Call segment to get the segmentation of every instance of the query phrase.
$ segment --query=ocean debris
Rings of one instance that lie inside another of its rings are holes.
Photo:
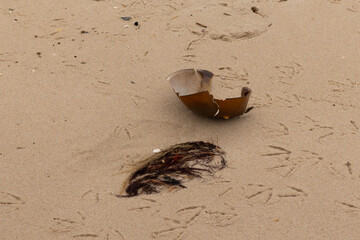
[[[119,197],[132,197],[141,194],[147,194],[158,193],[165,189],[169,189],[170,190],[177,187],[182,188],[187,188],[182,184],[195,178],[203,178],[206,176],[212,176],[218,171],[226,167],[225,152],[219,147],[212,143],[200,141],[196,141],[194,142],[187,142],[174,145],[161,151],[155,151],[153,155],[138,163],[134,171],[130,176],[124,185],[122,191],[126,194],[116,195]]]
[[[131,17],[124,16],[126,17],[121,17],[122,20],[127,21],[131,20]]]
[[[182,102],[192,111],[207,117],[227,119],[239,116],[250,111],[253,107],[246,108],[252,91],[247,87],[243,87],[241,93],[241,97],[227,98],[224,100],[214,98],[210,93],[213,74],[209,71],[205,70],[185,69],[170,74],[167,79],[173,89]]]

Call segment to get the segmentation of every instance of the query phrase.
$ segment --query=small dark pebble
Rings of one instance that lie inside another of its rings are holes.
[[[60,42],[56,43],[59,45],[60,45]]]
[[[133,81],[130,82],[133,84],[135,84],[135,82]]]
[[[38,35],[34,35],[35,38],[38,38]]]
[[[74,56],[74,58],[77,58],[77,56]]]
[[[260,9],[254,6],[252,7],[251,8],[252,12],[254,13],[258,13],[259,10]]]
[[[86,64],[86,62],[81,62],[81,64]]]
[[[131,17],[121,17],[122,20],[127,21],[131,20]]]
[[[14,21],[18,21],[18,19],[14,19]]]
[[[82,29],[81,34],[86,34],[90,32],[84,30],[83,30]]]
[[[136,26],[140,25],[139,24],[137,21],[133,24]]]
[[[39,56],[38,57],[42,58],[41,57],[41,52],[39,52],[35,53]]]

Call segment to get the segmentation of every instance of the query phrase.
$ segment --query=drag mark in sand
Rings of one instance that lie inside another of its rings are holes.
[[[293,78],[303,70],[302,65],[294,61],[290,61],[289,63],[282,65],[278,65],[274,67],[277,69],[278,73],[276,76],[277,78],[282,79],[291,79]],[[290,84],[290,83],[282,81],[279,82],[286,84]]]
[[[100,197],[99,193],[92,191],[94,190],[89,190],[85,192],[81,195],[82,200],[83,199],[90,199],[94,201],[96,203],[98,203],[100,201]]]
[[[316,152],[305,149],[304,149],[299,151],[294,152],[290,155],[285,155],[273,156],[271,160],[275,161],[274,165],[266,168],[269,171],[274,172],[278,174],[282,177],[288,177],[294,173],[296,169],[305,168],[313,168],[324,160],[325,159]]]
[[[249,200],[249,204],[252,205],[258,203],[266,205],[266,204],[276,202],[279,200],[284,199],[290,198],[291,199],[298,199],[302,201],[305,200],[303,199],[309,195],[305,192],[305,191],[298,187],[289,186],[283,187],[270,187],[260,184],[248,184],[245,188],[245,195],[244,197]]]
[[[165,229],[152,232],[152,237],[155,238],[173,239],[176,240],[182,239],[184,235],[191,231],[190,228],[195,224],[206,224],[217,227],[224,227],[232,225],[236,219],[238,215],[234,210],[236,209],[226,204],[223,204],[229,208],[230,208],[230,211],[226,210],[216,210],[210,209],[206,206],[191,206],[179,209],[173,214],[178,217],[176,219],[168,218],[162,218],[173,225],[173,226]]]
[[[360,171],[358,166],[350,161],[345,162],[347,163],[341,162],[330,163],[329,166],[330,174],[334,175],[341,178],[351,180],[355,180],[360,178]]]
[[[350,121],[350,122],[354,129],[355,128],[358,132],[359,130],[359,128],[355,121],[351,120]]]
[[[11,205],[15,205],[24,204],[25,202],[19,197],[13,194],[6,192],[0,192],[0,205],[6,205],[10,206]]]
[[[265,186],[266,185],[260,184],[248,184],[245,188],[245,193],[244,197],[254,203],[259,201],[263,203],[264,204],[268,203],[272,197],[273,193],[272,192],[273,188]]]
[[[50,228],[51,232],[59,234],[61,233],[67,236],[71,237],[75,239],[94,239],[113,240],[117,239],[118,240],[124,240],[126,239],[120,231],[115,228],[107,226],[96,226],[87,224],[87,219],[81,212],[77,211],[75,216],[71,218],[54,217],[52,226]]]
[[[190,62],[196,62],[196,60],[193,60],[197,57],[195,55],[191,54],[187,54],[183,56],[182,59],[183,61]]]
[[[266,125],[260,124],[261,128],[265,130],[267,134],[268,134],[272,137],[284,136],[289,135],[289,128],[283,123],[280,122],[274,125],[268,126],[270,125]]]
[[[231,187],[229,188],[223,192],[218,195],[220,197],[225,196],[223,195],[227,194],[231,192],[233,188]]]
[[[115,229],[109,228],[107,229],[101,229],[99,233],[96,234],[92,233],[82,233],[71,236],[76,239],[85,239],[90,238],[90,239],[94,238],[99,239],[99,238],[103,240],[124,240],[126,239],[121,232]]]
[[[360,207],[357,206],[357,205],[347,202],[343,201],[339,201],[335,200],[335,204],[340,205],[340,206],[345,207],[345,209],[352,211],[350,212],[356,212],[354,211],[358,212],[360,211]]]
[[[270,153],[263,154],[260,156],[276,156],[285,154],[287,155],[291,154],[291,151],[279,146],[270,145],[267,147],[269,147],[276,150],[280,150],[280,152]]]
[[[162,204],[153,199],[149,198],[141,198],[141,200],[143,200],[147,203],[142,203],[137,206],[133,206],[132,208],[128,208],[127,211],[131,211],[147,213],[148,214],[153,215],[158,212],[159,212]],[[115,194],[114,195],[115,197],[119,197]],[[130,212],[129,214],[131,214]]]
[[[172,222],[180,226],[178,226],[152,232],[152,237],[154,238],[165,237],[169,240],[169,237],[175,237],[176,240],[181,239],[184,234],[186,229],[189,228],[196,218],[198,218],[205,208],[205,206],[191,206],[189,207],[183,208],[176,211],[177,216],[178,214],[182,215],[182,213],[186,217],[184,221],[180,221],[176,219],[175,218]],[[169,218],[164,219],[168,221]]]
[[[128,211],[140,210],[149,209],[152,207],[150,206],[144,206],[140,207],[137,207],[128,209]]]
[[[73,238],[90,238],[88,237],[92,238],[96,238],[100,237],[96,234],[77,234],[79,235],[74,235]]]
[[[280,176],[285,177],[287,177],[291,175],[297,166],[297,164],[295,163],[291,163],[289,160],[289,158],[287,158],[285,159],[286,163],[282,164],[279,164],[272,167],[268,168],[269,171],[273,171],[277,172]]]
[[[70,232],[77,229],[81,228],[84,224],[83,220],[78,221],[68,218],[62,218],[57,217],[53,218],[54,223],[53,224],[50,228],[51,231],[55,233],[63,233]]]
[[[319,140],[323,139],[334,134],[334,132],[331,132],[329,133],[321,136],[317,139]]]
[[[354,174],[353,173],[352,166],[351,167],[351,162],[347,162],[345,165],[347,168],[350,175]]]
[[[230,89],[234,89],[241,88],[245,83],[243,82],[248,82],[249,80],[249,73],[247,69],[245,68],[240,68],[235,70],[230,67],[221,67],[220,66],[219,71],[215,72],[214,77],[215,80],[220,83],[222,87]]]

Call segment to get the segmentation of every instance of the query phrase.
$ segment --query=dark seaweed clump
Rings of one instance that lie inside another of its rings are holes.
[[[185,188],[183,183],[194,178],[201,178],[206,175],[212,175],[216,172],[226,167],[226,161],[224,157],[225,153],[221,148],[211,143],[200,141],[188,142],[174,145],[153,155],[141,162],[141,164],[130,176],[125,190],[126,194],[118,196],[125,197],[132,197],[143,193],[148,194],[157,193],[166,188],[178,187]]]

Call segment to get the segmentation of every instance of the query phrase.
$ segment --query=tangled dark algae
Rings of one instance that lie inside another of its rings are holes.
[[[202,178],[205,176],[211,176],[216,172],[226,167],[225,152],[219,147],[211,143],[200,141],[188,142],[174,145],[155,154],[140,162],[138,166],[130,176],[124,187],[125,194],[117,196],[122,197],[130,197],[145,193],[146,194],[159,193],[162,189],[177,187],[186,188],[183,184],[188,181],[195,178]]]

